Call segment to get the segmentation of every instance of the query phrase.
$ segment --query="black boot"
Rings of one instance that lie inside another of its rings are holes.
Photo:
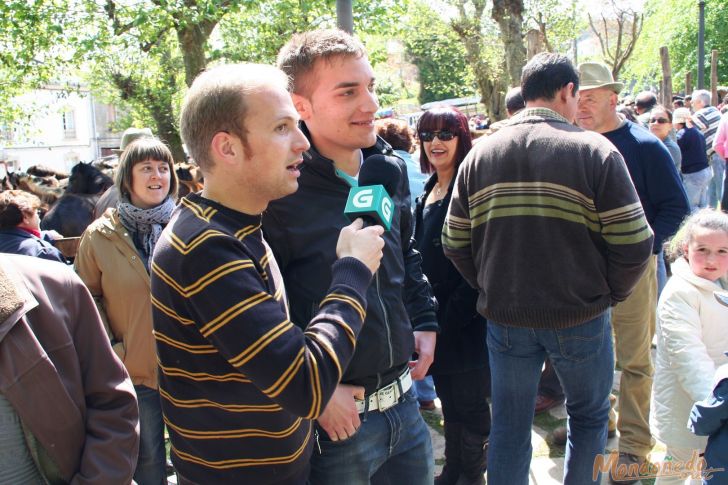
[[[435,478],[434,485],[455,485],[458,480],[460,474],[461,438],[462,425],[460,423],[446,422],[444,423],[445,431],[445,464],[440,475]]]
[[[460,476],[455,485],[485,485],[485,480],[484,476],[487,466],[487,453],[488,437],[468,430],[464,426],[461,431],[461,447],[460,470]]]

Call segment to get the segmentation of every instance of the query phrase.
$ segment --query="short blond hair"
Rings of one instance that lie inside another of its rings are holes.
[[[237,136],[247,148],[247,131],[245,127],[247,108],[246,97],[266,86],[277,86],[285,90],[290,90],[290,83],[285,73],[273,66],[249,63],[242,63],[216,66],[203,72],[196,78],[185,97],[180,115],[180,127],[181,135],[189,153],[203,172],[211,168],[213,163],[210,157],[209,149],[213,138],[218,132],[226,132]]]

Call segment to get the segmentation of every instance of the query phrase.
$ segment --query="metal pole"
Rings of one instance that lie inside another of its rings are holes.
[[[704,63],[705,59],[704,44],[704,20],[705,0],[699,0],[699,20],[698,43],[698,64],[697,81],[698,89],[704,89]]]
[[[349,33],[349,34],[353,34],[353,19],[352,0],[336,0],[337,22],[337,26],[341,29]]]

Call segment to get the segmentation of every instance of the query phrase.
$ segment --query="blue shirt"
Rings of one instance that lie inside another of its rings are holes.
[[[414,208],[416,199],[424,190],[425,183],[428,179],[430,175],[422,174],[419,163],[412,158],[411,154],[401,150],[394,150],[396,154],[406,162],[408,179],[409,179],[409,183],[412,209]]]
[[[662,142],[648,131],[629,121],[625,121],[620,127],[603,135],[612,142],[624,158],[633,183],[640,199],[648,222],[655,234],[653,250],[654,255],[660,252],[664,241],[675,234],[684,218],[689,214],[689,204],[679,175],[674,165],[672,158]]]
[[[690,128],[686,127],[677,132],[677,143],[680,148],[682,156],[682,162],[681,171],[686,174],[698,172],[708,167],[708,161],[706,153],[706,141],[704,136],[697,128],[693,127]]]

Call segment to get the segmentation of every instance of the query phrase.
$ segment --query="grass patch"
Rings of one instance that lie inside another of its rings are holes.
[[[439,433],[439,434],[444,436],[444,423],[443,419],[442,414],[436,411],[421,411],[421,415],[428,426]]]
[[[533,451],[533,458],[541,457],[558,458],[564,457],[565,453],[565,447],[557,445],[553,443],[551,433],[558,427],[566,425],[566,420],[554,417],[551,413],[545,412],[535,416],[533,424],[547,433],[541,446],[535,447]]]
[[[552,432],[556,428],[560,426],[565,426],[566,420],[557,418],[548,412],[544,412],[535,416],[534,419],[533,424],[549,432]]]

